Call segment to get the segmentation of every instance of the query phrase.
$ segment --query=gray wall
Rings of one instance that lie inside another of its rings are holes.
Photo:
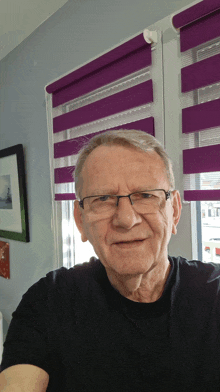
[[[46,21],[6,57],[0,63],[0,149],[15,145],[19,143],[23,144],[25,152],[30,231],[31,243],[25,243],[9,240],[10,248],[10,258],[11,280],[0,277],[0,309],[3,313],[4,321],[4,333],[7,330],[13,310],[17,307],[23,293],[35,282],[56,266],[54,262],[53,237],[51,226],[51,202],[47,130],[44,88],[49,82],[114,46],[168,15],[191,3],[190,0],[83,0],[77,2],[71,0]]]

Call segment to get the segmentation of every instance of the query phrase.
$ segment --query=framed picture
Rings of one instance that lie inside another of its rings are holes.
[[[0,237],[6,238],[19,241],[28,242],[30,241],[29,236],[28,211],[27,204],[26,185],[25,176],[24,153],[22,144],[20,144],[1,150],[0,151]]]

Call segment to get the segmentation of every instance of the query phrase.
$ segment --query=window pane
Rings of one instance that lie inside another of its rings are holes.
[[[74,209],[74,205],[73,201],[61,201],[62,209],[62,244],[63,262],[63,266],[67,268],[73,267],[76,264],[80,264],[87,261],[93,256],[97,257],[92,246],[88,241],[83,243],[81,240],[81,236],[75,224],[73,211]]]
[[[62,240],[63,262],[63,266],[67,268],[73,267],[74,263],[74,244],[73,223],[73,202],[71,201],[62,201]]]
[[[81,236],[76,226],[75,221],[74,222],[74,230],[75,250],[75,264],[80,264],[84,262],[88,262],[91,257],[94,256],[97,258],[97,255],[96,255],[92,246],[89,242],[90,241],[84,242],[81,241]]]
[[[215,262],[220,263],[220,201],[200,201],[201,213],[202,239],[202,257],[203,261],[208,262]]]
[[[196,203],[197,207],[197,227],[198,249],[198,258],[205,262],[215,262],[220,263],[220,201],[202,201]],[[188,146],[185,148],[190,148],[201,147],[220,144],[220,138],[219,127],[202,130],[185,137]],[[189,183],[189,189],[199,189],[203,190],[216,189],[220,189],[220,172],[209,173],[204,173],[185,176],[185,183]],[[202,45],[192,50],[194,62],[200,61],[216,55],[220,53],[220,42],[218,38]],[[206,86],[194,91],[194,105],[214,100],[220,98],[220,82]]]

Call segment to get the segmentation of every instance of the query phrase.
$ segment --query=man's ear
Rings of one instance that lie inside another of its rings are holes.
[[[80,201],[76,200],[74,202],[74,217],[76,225],[81,235],[81,238],[82,242],[86,242],[88,240],[85,233],[84,227],[82,213],[80,205],[79,207],[79,202]]]
[[[181,211],[182,207],[181,199],[179,191],[175,190],[174,192],[173,190],[172,197],[173,215],[173,221],[172,230],[172,234],[176,234],[177,232],[177,225],[179,221],[181,215]]]

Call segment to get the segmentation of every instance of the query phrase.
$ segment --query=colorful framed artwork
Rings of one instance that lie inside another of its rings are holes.
[[[29,234],[27,199],[25,175],[24,153],[22,144],[20,144],[1,150],[0,151],[0,237],[1,237],[18,241],[28,242],[30,241]]]

